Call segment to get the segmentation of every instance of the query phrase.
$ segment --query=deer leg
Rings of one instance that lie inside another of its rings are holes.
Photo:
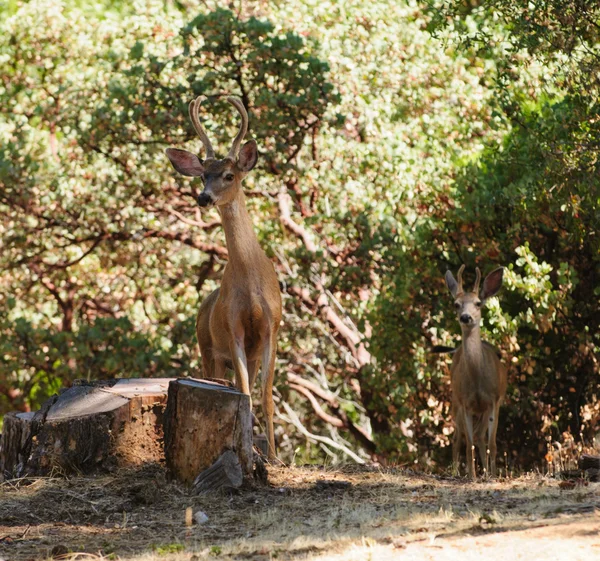
[[[490,468],[488,462],[486,442],[485,438],[487,429],[487,419],[489,416],[490,410],[482,415],[480,419],[477,424],[476,436],[477,440],[476,444],[477,446],[480,459],[482,467],[488,472]]]
[[[196,319],[196,335],[198,345],[202,359],[203,372],[203,376],[209,378],[213,378],[217,377],[215,373],[215,357],[213,351],[212,337],[210,327],[211,314],[215,300],[219,292],[219,288],[205,298],[200,307]]]
[[[473,416],[463,409],[464,415],[464,423],[466,442],[466,449],[467,471],[470,477],[473,479],[475,478],[474,460],[473,453],[474,438],[473,423]]]
[[[260,363],[258,360],[250,361],[248,361],[249,385],[249,386],[251,390],[254,386],[257,376]]]
[[[221,359],[214,359],[213,362],[214,368],[213,373],[211,377],[218,379],[225,379],[226,373],[226,364],[225,360]]]
[[[261,379],[262,385],[262,403],[266,424],[266,434],[268,442],[268,457],[271,461],[276,458],[276,454],[273,422],[274,408],[272,392],[273,386],[276,355],[276,344],[275,337],[270,334],[265,339],[261,361],[262,365]]]
[[[216,377],[214,372],[215,368],[215,361],[211,346],[208,340],[204,337],[199,329],[200,319],[200,313],[197,320],[197,333],[198,347],[200,351],[202,362],[203,376],[206,378],[212,378]]]
[[[249,384],[249,388],[251,392],[254,387],[254,383],[256,379],[260,362],[261,361],[255,360],[248,362]],[[252,422],[253,426],[257,426],[258,422],[254,412],[250,412],[252,413]]]
[[[497,452],[496,443],[496,436],[497,430],[500,401],[498,400],[491,411],[488,420],[488,448],[490,452],[490,473],[494,478],[496,475],[496,456]]]
[[[457,422],[455,425],[455,431],[454,431],[452,448],[453,460],[452,471],[455,476],[460,475],[460,452],[463,445],[463,438],[462,429]]]
[[[211,353],[207,350],[201,350],[201,352],[203,375],[204,378],[216,378],[215,371],[215,362]]]
[[[452,473],[456,476],[460,475],[460,457],[463,444],[463,434],[464,430],[461,423],[463,415],[462,409],[457,408],[453,409],[454,429],[452,448],[452,454],[453,458],[452,465]]]
[[[230,350],[235,374],[236,386],[238,390],[247,395],[250,396],[248,367],[244,344],[244,332],[242,327],[238,326],[234,331],[233,342],[232,340]]]

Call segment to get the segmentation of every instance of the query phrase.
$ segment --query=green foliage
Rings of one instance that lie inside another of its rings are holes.
[[[461,29],[460,41],[463,49],[482,47],[486,56],[493,56],[497,63],[494,105],[512,120],[512,129],[500,146],[491,145],[475,163],[465,165],[457,177],[454,197],[438,196],[437,212],[414,237],[416,247],[396,253],[387,268],[396,277],[376,308],[373,321],[379,336],[374,349],[384,368],[394,371],[408,384],[414,382],[423,339],[450,343],[450,333],[456,330],[442,280],[446,268],[457,269],[461,262],[490,271],[494,263],[509,267],[499,305],[494,300],[485,323],[488,339],[504,351],[510,366],[510,389],[499,434],[504,434],[504,448],[514,461],[526,466],[540,459],[546,448],[546,440],[560,440],[563,430],[591,441],[598,418],[597,392],[598,368],[595,357],[600,347],[597,292],[600,270],[600,192],[598,188],[599,144],[597,93],[597,71],[600,66],[595,39],[585,32],[572,38],[570,45],[588,45],[584,50],[558,48],[547,28],[531,26],[528,13],[533,21],[542,13],[510,2],[495,2],[505,20],[487,5],[465,15],[454,10],[453,29]],[[425,408],[425,398],[444,396],[448,382],[439,376],[438,364],[431,360],[423,366],[435,375],[413,386],[409,397],[397,401],[406,409]],[[519,88],[519,75],[528,74],[535,62],[553,67],[556,54],[565,63],[552,82],[546,76],[538,87]],[[414,322],[401,322],[398,338],[391,335],[390,308],[418,311]],[[493,39],[508,28],[512,30],[510,50]],[[435,437],[424,424],[419,435],[425,446]],[[560,19],[556,2],[545,2],[551,14]],[[523,63],[522,49],[527,49],[534,62]],[[588,77],[582,70],[590,65],[597,69]],[[418,267],[418,275],[406,270]],[[585,7],[579,15],[585,21]]]
[[[220,99],[231,93],[241,95],[254,114],[268,115],[263,127],[252,121],[252,131],[264,148],[271,147],[261,164],[277,175],[290,167],[306,133],[321,123],[326,105],[336,98],[324,77],[328,66],[312,56],[301,38],[290,32],[280,37],[271,24],[253,18],[242,22],[226,9],[198,16],[190,24],[180,26],[177,12],[165,18],[157,3],[147,18],[131,15],[118,24],[110,17],[90,27],[78,9],[48,2],[27,4],[5,22],[0,61],[3,80],[2,98],[8,111],[1,124],[0,165],[2,236],[3,297],[7,321],[4,333],[11,351],[2,365],[5,379],[21,389],[12,406],[37,406],[49,391],[31,392],[44,379],[49,389],[72,382],[73,377],[99,377],[184,374],[195,366],[193,325],[198,289],[208,279],[210,290],[223,262],[214,258],[223,254],[222,240],[210,241],[215,224],[196,222],[200,236],[190,235],[190,226],[177,217],[194,216],[190,186],[165,181],[169,165],[161,152],[167,144],[181,144],[193,137],[186,116],[189,96],[204,93],[217,101],[210,108],[212,115],[228,115],[222,131],[208,119],[208,131],[218,140],[231,140],[235,117]],[[297,123],[292,136],[281,134],[291,122]],[[35,349],[22,353],[25,338]],[[264,66],[268,54],[280,63]],[[229,30],[227,36],[217,33],[223,25]]]
[[[183,375],[186,371],[184,359],[189,352],[180,345],[166,345],[159,339],[134,331],[129,318],[98,317],[93,323],[83,324],[75,331],[63,331],[50,328],[34,327],[30,321],[20,318],[14,321],[6,321],[1,325],[0,349],[4,379],[22,390],[13,396],[12,406],[19,408],[29,405],[38,405],[65,385],[70,385],[75,378],[100,379]],[[180,331],[181,341],[193,339],[193,322],[188,322],[184,325],[175,325],[174,331]],[[11,395],[5,395],[1,406],[6,407],[5,399]]]
[[[259,144],[259,166],[245,179],[249,210],[261,243],[275,264],[283,289],[285,312],[279,342],[276,389],[279,446],[283,458],[313,461],[375,454],[390,461],[420,460],[432,466],[445,464],[450,433],[448,358],[429,354],[431,344],[455,344],[458,327],[443,280],[446,268],[507,266],[504,290],[488,305],[483,330],[510,365],[510,392],[501,417],[500,446],[524,466],[540,461],[547,438],[557,439],[565,429],[588,438],[600,419],[597,395],[600,194],[598,188],[599,138],[597,7],[562,0],[422,3],[412,1],[249,3],[235,13],[217,3],[101,2],[38,0],[24,4],[6,3],[0,21],[0,410],[36,408],[44,398],[78,378],[199,375],[193,323],[199,301],[218,285],[227,254],[217,212],[201,214],[194,201],[199,183],[173,174],[163,148],[200,146],[186,115],[192,97],[205,95],[200,116],[218,152],[225,153],[239,123],[224,97],[238,94],[250,111],[250,133]]]
[[[559,438],[562,431],[569,429],[574,435],[588,429],[584,416],[592,415],[590,406],[597,387],[597,367],[594,357],[600,347],[597,298],[591,297],[598,282],[600,255],[596,228],[599,200],[587,186],[582,188],[589,194],[572,206],[580,185],[572,184],[550,191],[548,177],[548,156],[530,133],[538,126],[548,127],[550,123],[539,115],[530,115],[526,127],[517,129],[507,138],[504,149],[488,151],[475,166],[468,166],[458,180],[455,198],[446,209],[442,222],[426,224],[418,235],[420,242],[417,249],[394,254],[389,268],[394,280],[382,296],[372,321],[377,333],[374,351],[380,359],[383,370],[392,370],[391,377],[405,382],[402,392],[390,390],[390,396],[397,395],[393,409],[427,408],[433,394],[436,399],[447,394],[446,380],[439,378],[439,366],[423,358],[422,347],[425,340],[448,344],[458,328],[443,281],[444,269],[456,270],[463,261],[472,270],[476,264],[489,272],[495,264],[509,266],[502,293],[490,303],[485,323],[488,340],[504,350],[510,365],[511,384],[502,427],[507,449],[520,463],[534,462],[545,450],[545,437]],[[433,437],[426,422],[421,437],[425,441]],[[393,309],[406,311],[403,317],[394,316]],[[382,396],[388,388],[383,387],[376,392]]]

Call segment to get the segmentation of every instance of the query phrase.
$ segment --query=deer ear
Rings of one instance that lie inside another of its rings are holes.
[[[196,177],[201,175],[204,171],[204,168],[201,161],[196,155],[184,150],[173,148],[166,149],[166,153],[171,163],[175,169],[177,171],[183,175]]]
[[[253,169],[257,162],[258,156],[257,144],[255,140],[252,139],[245,143],[240,150],[237,165],[238,169],[243,172],[248,172]]]
[[[480,297],[484,301],[495,295],[498,292],[502,285],[504,267],[499,267],[487,275],[483,283],[483,286]]]
[[[448,270],[445,276],[446,284],[449,290],[453,297],[455,297],[457,293],[458,288],[458,284],[454,277],[453,276],[450,270]]]

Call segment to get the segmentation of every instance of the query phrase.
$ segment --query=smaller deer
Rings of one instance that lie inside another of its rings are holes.
[[[489,450],[490,472],[492,476],[496,476],[496,438],[499,408],[506,392],[507,380],[507,371],[497,355],[497,350],[491,345],[481,340],[480,328],[481,310],[487,300],[498,292],[502,284],[503,268],[497,268],[486,276],[480,295],[479,292],[481,276],[480,270],[476,268],[476,281],[472,292],[464,292],[463,287],[462,276],[465,266],[462,265],[458,273],[458,282],[448,270],[445,276],[447,286],[455,300],[455,305],[462,332],[462,343],[454,353],[451,369],[452,407],[455,429],[453,443],[453,468],[458,474],[460,451],[464,440],[466,440],[467,469],[471,478],[475,478],[475,470],[473,454],[473,444],[477,445],[482,465],[487,466],[486,451]],[[487,449],[485,438],[487,431]]]
[[[192,101],[189,107],[190,119],[206,151],[206,159],[202,160],[195,154],[180,149],[168,148],[166,152],[174,168],[183,175],[201,178],[204,187],[197,200],[201,207],[216,206],[220,214],[230,258],[224,270],[221,286],[204,299],[197,314],[196,329],[205,377],[223,378],[227,366],[235,371],[236,386],[240,391],[249,396],[261,364],[262,405],[265,416],[269,459],[274,459],[276,454],[273,425],[274,406],[272,394],[277,343],[277,335],[282,315],[281,293],[274,266],[260,246],[247,210],[242,181],[257,163],[258,151],[256,140],[249,140],[242,147],[242,142],[248,130],[248,115],[241,99],[229,96],[227,100],[241,116],[240,128],[226,157],[218,159],[199,118],[200,97]]]

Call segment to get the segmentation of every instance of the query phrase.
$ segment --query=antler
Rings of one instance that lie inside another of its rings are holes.
[[[462,264],[458,272],[457,279],[458,288],[456,293],[458,294],[463,293],[463,286],[462,275],[466,265]]]
[[[481,277],[481,273],[479,268],[476,268],[476,279],[475,284],[473,290],[473,294],[474,292],[477,296],[479,293],[479,288]]]
[[[241,100],[236,97],[228,97],[227,101],[235,107],[242,117],[242,122],[238,133],[234,140],[231,149],[226,157],[235,160],[237,159],[241,143],[247,132],[248,128],[248,114]]]
[[[199,119],[199,109],[200,105],[204,99],[204,96],[199,96],[189,104],[189,114],[193,125],[206,151],[206,159],[215,159],[215,153],[211,143]]]

